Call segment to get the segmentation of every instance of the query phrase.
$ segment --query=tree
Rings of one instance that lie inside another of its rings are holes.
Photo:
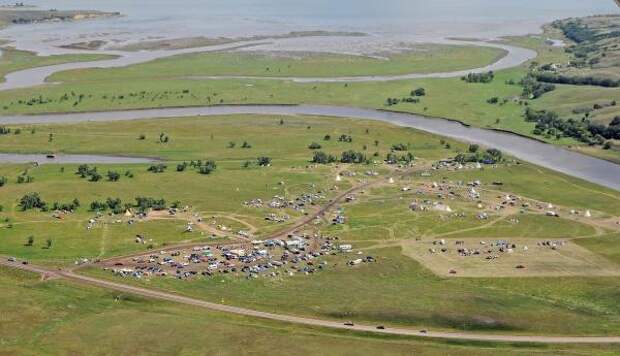
[[[208,175],[212,173],[217,167],[217,166],[216,162],[212,160],[209,160],[199,167],[199,173],[201,174]]]
[[[478,152],[479,148],[479,145],[475,144],[470,144],[468,148],[468,150],[470,153],[474,153]]]
[[[331,136],[328,134],[324,136],[324,140],[327,141],[331,140]]]
[[[158,165],[153,165],[148,168],[148,171],[154,173],[163,173],[167,168],[168,167],[164,164],[156,164]]]
[[[102,178],[102,177],[98,172],[94,171],[90,174],[90,178],[89,181],[94,182],[100,181]]]
[[[270,166],[272,161],[271,158],[264,156],[262,156],[257,158],[257,164],[262,167]]]
[[[339,142],[344,142],[351,143],[353,140],[351,136],[350,135],[346,135],[342,134],[338,139]]]
[[[184,163],[178,164],[176,168],[177,172],[181,172],[185,171],[188,165],[186,162],[182,162]]]
[[[45,210],[47,206],[46,202],[41,199],[40,194],[36,192],[32,192],[24,195],[20,200],[19,205],[23,211],[33,209],[37,209]]]
[[[28,235],[26,246],[30,246],[29,247],[33,246],[34,242],[34,237],[35,236],[31,235],[29,237]]]
[[[108,171],[107,174],[108,180],[114,182],[118,181],[120,179],[120,175],[118,172],[114,171]]]
[[[361,152],[356,152],[352,150],[349,150],[342,153],[340,161],[342,163],[362,163],[367,161],[367,159],[365,155]]]
[[[253,148],[251,147],[253,146],[246,141],[244,141],[242,145],[242,148],[247,149]]]
[[[322,151],[315,151],[313,156],[312,163],[325,164],[332,163],[336,161],[336,157],[332,156],[334,155],[329,155]]]
[[[489,150],[488,148],[485,154],[485,160],[489,160],[495,162],[500,162],[502,159],[503,154],[502,153],[500,150],[494,148],[490,148]]]
[[[407,151],[408,149],[408,145],[401,143],[397,144],[392,145],[391,149],[394,151]]]
[[[4,186],[8,181],[6,177],[2,176],[0,176],[0,187]]]
[[[425,89],[421,87],[416,89],[411,92],[411,96],[426,96]]]
[[[312,150],[321,149],[322,147],[319,143],[313,142],[307,147]]]
[[[52,242],[51,238],[48,238],[46,241],[46,248],[49,249],[52,247]]]

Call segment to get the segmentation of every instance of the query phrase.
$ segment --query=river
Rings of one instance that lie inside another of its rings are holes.
[[[466,127],[459,123],[446,120],[429,118],[411,114],[390,112],[372,109],[334,106],[305,105],[291,106],[267,105],[249,105],[247,106],[221,106],[149,109],[107,112],[54,114],[0,117],[0,124],[39,124],[70,123],[94,121],[113,121],[158,118],[172,118],[194,116],[206,116],[240,114],[301,115],[318,115],[339,118],[356,118],[382,121],[401,126],[414,128],[463,141],[480,144],[489,147],[497,148],[520,159],[557,171],[620,191],[620,165],[564,149],[555,145],[547,144],[513,134],[473,127]]]

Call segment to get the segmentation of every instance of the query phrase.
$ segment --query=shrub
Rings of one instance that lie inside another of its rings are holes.
[[[44,211],[46,210],[47,206],[46,202],[42,200],[39,194],[40,193],[32,192],[24,195],[20,200],[19,205],[23,212],[24,211],[34,209],[40,209]]]

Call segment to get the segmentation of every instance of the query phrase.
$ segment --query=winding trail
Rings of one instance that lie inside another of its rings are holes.
[[[157,59],[183,54],[228,51],[251,47],[257,50],[270,51],[269,45],[275,40],[265,39],[267,40],[244,41],[221,45],[173,50],[162,50],[131,52],[106,50],[102,51],[75,51],[69,53],[86,53],[107,54],[117,56],[117,58],[87,62],[78,62],[31,68],[13,72],[6,75],[4,83],[0,83],[0,90],[8,90],[26,88],[46,84],[46,78],[58,72],[77,69],[100,68],[114,68],[147,62]],[[193,77],[197,79],[261,79],[282,80],[298,82],[342,82],[387,81],[423,78],[441,78],[458,77],[471,72],[476,73],[499,70],[514,67],[536,57],[537,53],[533,50],[492,42],[450,40],[446,39],[435,43],[450,45],[459,45],[480,46],[498,48],[507,51],[506,55],[491,64],[482,67],[456,71],[432,73],[409,73],[400,75],[380,76],[320,77],[264,77],[242,76],[223,76]]]
[[[361,332],[369,332],[390,335],[412,336],[443,339],[502,342],[518,342],[556,344],[612,344],[620,343],[620,336],[545,336],[523,335],[487,334],[473,333],[421,331],[412,329],[387,327],[383,329],[379,329],[375,326],[359,324],[348,326],[336,321],[326,320],[265,312],[244,308],[214,303],[166,292],[138,287],[77,274],[70,271],[54,270],[29,264],[25,265],[18,262],[9,262],[5,259],[1,259],[0,265],[41,274],[44,279],[62,278],[70,281],[150,298],[185,304],[225,313],[241,315],[297,324],[336,329],[343,329]]]
[[[458,122],[442,119],[423,117],[418,115],[380,110],[340,106],[304,105],[223,105],[217,106],[148,109],[101,112],[4,116],[0,116],[0,124],[52,124],[97,121],[117,121],[143,119],[242,114],[271,115],[301,115],[324,116],[335,118],[355,118],[381,121],[400,126],[413,128],[466,142],[476,143],[488,147],[494,147],[523,160],[613,189],[620,191],[620,165],[532,139],[505,132],[466,126]]]

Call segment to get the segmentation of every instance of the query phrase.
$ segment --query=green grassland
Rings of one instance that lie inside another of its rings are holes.
[[[493,62],[504,56],[506,52],[500,49],[487,47],[432,45],[418,45],[409,51],[383,58],[348,55],[307,53],[233,52],[201,53],[169,57],[138,65],[117,69],[89,69],[76,72],[59,73],[48,79],[53,82],[92,81],[102,81],[154,78],[173,78],[189,76],[229,75],[254,76],[266,76],[283,77],[287,76],[314,77],[385,75],[392,75],[412,73],[426,73],[459,70],[484,66]]]
[[[343,191],[353,184],[347,180],[336,183],[336,171],[333,167],[306,168],[314,153],[307,146],[313,142],[322,143],[324,151],[337,155],[349,149],[360,151],[367,145],[369,157],[375,151],[380,153],[379,160],[383,159],[393,143],[411,143],[411,149],[424,160],[436,160],[465,147],[454,142],[451,150],[445,150],[437,136],[376,122],[307,117],[285,117],[281,125],[281,117],[265,116],[223,116],[225,117],[143,120],[124,122],[37,126],[33,134],[30,127],[22,127],[22,134],[0,135],[0,150],[8,152],[53,152],[156,156],[167,160],[168,170],[162,174],[147,172],[148,164],[128,165],[97,165],[103,176],[109,170],[133,173],[133,178],[124,176],[117,182],[91,182],[76,175],[77,164],[32,166],[26,163],[0,166],[0,175],[10,180],[2,189],[0,203],[4,208],[0,216],[9,220],[3,223],[0,253],[18,256],[40,261],[72,262],[79,257],[105,257],[142,250],[147,247],[133,242],[136,234],[145,234],[156,248],[164,244],[206,238],[199,235],[184,234],[184,220],[141,223],[131,226],[113,223],[117,218],[109,218],[108,224],[86,231],[87,220],[95,214],[87,208],[91,201],[119,197],[125,202],[132,202],[136,196],[163,197],[168,202],[179,201],[206,216],[236,214],[258,229],[257,234],[268,233],[287,225],[265,222],[264,217],[269,210],[243,207],[242,202],[258,198],[267,201],[276,194],[292,198],[305,192],[322,191],[326,199],[336,194],[331,188],[336,185]],[[20,198],[28,192],[39,192],[46,202],[69,202],[76,197],[84,206],[61,221],[53,218],[51,213],[20,212],[17,205]],[[219,164],[215,172],[207,176],[192,170],[176,172],[176,162],[213,159]],[[254,162],[259,155],[273,158],[273,166],[241,168],[246,160]],[[34,178],[34,183],[16,184],[17,176],[25,171]],[[338,142],[337,137],[342,134],[352,135],[353,143]],[[161,143],[158,136],[163,131],[171,138],[168,143]],[[42,249],[48,237],[54,241],[53,249]],[[31,235],[35,237],[35,247],[23,246]],[[301,216],[301,211],[285,211],[293,218]],[[253,148],[241,148],[243,140],[249,142]],[[236,148],[228,148],[230,141],[236,141]],[[52,143],[48,142],[49,133],[55,134]],[[324,135],[331,135],[332,139],[325,142]],[[138,139],[141,134],[146,135],[144,140]],[[274,135],[282,138],[273,141]]]
[[[365,145],[370,156],[376,151],[380,152],[382,159],[394,143],[409,143],[412,150],[421,157],[429,159],[439,159],[465,148],[464,144],[453,142],[452,150],[443,149],[438,136],[411,129],[405,129],[374,121],[336,118],[300,117],[248,115],[233,115],[216,117],[136,120],[120,122],[87,123],[52,125],[11,125],[12,130],[21,129],[21,134],[0,135],[0,151],[16,153],[39,152],[110,154],[155,157],[175,161],[203,159],[211,159],[242,162],[246,160],[253,160],[260,155],[270,156],[276,160],[305,164],[312,158],[312,151],[307,148],[313,142],[321,143],[323,151],[336,154],[349,149],[361,151]],[[352,143],[338,142],[338,136],[343,134],[353,136]],[[164,133],[170,138],[168,143],[160,143],[159,134]],[[241,147],[245,140],[253,147],[246,149]],[[325,135],[331,135],[330,141],[323,140]],[[234,148],[228,148],[230,141],[236,144]],[[53,134],[53,140],[49,143],[49,134]]]
[[[410,258],[402,255],[400,247],[365,250],[363,253],[379,257],[377,263],[351,267],[346,265],[341,257],[329,263],[327,270],[312,276],[298,275],[281,279],[262,278],[251,280],[232,276],[184,281],[171,278],[156,278],[143,280],[123,279],[123,282],[167,290],[213,301],[254,308],[271,312],[288,313],[333,319],[437,329],[514,333],[530,333],[586,335],[590,334],[609,335],[617,334],[620,323],[618,306],[616,302],[618,287],[617,278],[610,277],[590,278],[439,278]],[[86,271],[90,275],[115,279],[109,272],[94,269]]]
[[[364,352],[408,355],[412,352],[422,355],[444,355],[449,354],[472,355],[496,354],[498,350],[507,355],[521,355],[525,353],[550,354],[571,354],[585,352],[590,354],[611,355],[618,350],[612,346],[558,346],[428,341],[403,337],[384,337],[367,334],[299,326],[207,311],[202,309],[146,299],[60,281],[41,282],[37,276],[0,267],[0,281],[3,322],[0,326],[0,341],[4,353],[26,355],[77,354],[105,355],[112,354],[160,354],[201,355],[207,353],[222,355],[236,355],[249,352],[259,354],[289,355],[292,349],[297,354],[352,355]]]
[[[160,157],[167,160],[168,170],[163,173],[147,172],[148,164],[117,165],[97,165],[103,176],[109,170],[120,172],[122,176],[118,182],[91,182],[76,175],[77,164],[31,166],[27,164],[2,165],[0,175],[8,178],[8,183],[1,190],[0,204],[4,208],[0,216],[8,220],[3,223],[0,253],[42,261],[69,263],[80,257],[105,257],[143,250],[147,247],[133,241],[137,234],[146,234],[154,247],[169,243],[204,239],[208,236],[185,234],[183,220],[150,222],[135,225],[115,224],[116,218],[110,216],[108,223],[86,231],[87,220],[94,215],[88,207],[91,201],[117,197],[131,203],[136,196],[163,197],[168,202],[178,201],[205,215],[237,215],[258,229],[257,234],[265,234],[286,226],[267,222],[263,219],[269,210],[243,207],[242,202],[257,198],[267,201],[274,195],[292,197],[310,191],[323,191],[327,199],[337,193],[329,188],[337,184],[341,191],[351,186],[353,181],[335,182],[336,168],[327,166],[306,167],[313,156],[308,144],[318,141],[326,152],[337,155],[346,150],[365,151],[369,157],[378,152],[377,160],[381,162],[393,144],[407,143],[420,164],[451,156],[466,148],[463,144],[450,141],[451,149],[446,149],[437,136],[372,121],[309,117],[224,116],[220,117],[146,120],[105,123],[88,123],[57,125],[13,126],[13,130],[21,127],[21,134],[0,135],[0,150],[4,152],[44,152],[131,155]],[[605,215],[619,215],[618,193],[526,164],[484,170],[436,173],[455,181],[481,180],[486,184],[498,180],[504,183],[502,190],[579,210],[590,209]],[[393,188],[387,198],[380,195],[367,206],[351,205],[351,226],[329,228],[353,240],[369,240],[453,232],[482,225],[472,218],[437,223],[437,214],[413,217],[406,212],[409,202],[396,195],[398,189]],[[17,203],[27,192],[39,192],[46,202],[68,202],[77,197],[83,206],[60,222],[48,213],[20,212]],[[531,232],[583,236],[591,233],[587,227],[571,224],[558,226],[534,217]],[[176,162],[212,158],[219,164],[216,172],[206,176],[191,170],[176,173]],[[273,166],[242,168],[243,162],[256,160],[260,155],[273,158]],[[32,183],[16,184],[17,176],[25,171],[35,179]],[[352,135],[353,143],[337,142],[340,134]],[[353,168],[361,174],[369,168],[389,172],[380,166]],[[168,143],[161,143],[158,136],[162,131],[171,138]],[[35,247],[23,246],[31,234],[35,239]],[[53,249],[42,249],[48,237],[54,241]],[[248,149],[239,148],[244,140],[253,146]],[[414,186],[420,180],[397,182]],[[302,215],[296,211],[287,211],[294,218]],[[133,172],[133,178],[123,176],[126,171]],[[237,142],[235,148],[228,148],[231,141]],[[54,134],[52,142],[48,142],[50,133]],[[324,141],[325,134],[333,138]],[[473,209],[470,203],[463,208]]]
[[[94,214],[82,208],[58,222],[47,213],[18,211],[17,200],[28,191],[39,191],[46,201],[69,201],[76,196],[85,206],[90,200],[116,196],[128,201],[139,195],[163,197],[168,201],[179,200],[207,216],[236,214],[265,233],[281,227],[261,220],[266,210],[246,208],[240,202],[259,197],[265,200],[276,194],[291,196],[308,190],[313,184],[333,197],[336,171],[377,169],[385,173],[377,179],[385,179],[388,170],[381,166],[306,167],[313,152],[307,146],[316,140],[326,152],[337,154],[347,149],[377,151],[381,160],[393,144],[408,143],[420,166],[466,149],[466,145],[448,140],[452,147],[448,150],[437,136],[373,121],[325,118],[239,115],[219,117],[141,120],[119,122],[16,126],[22,133],[0,136],[0,150],[11,152],[43,152],[127,154],[161,157],[169,161],[168,172],[157,174],[145,171],[148,165],[98,165],[100,172],[132,170],[134,178],[123,177],[117,182],[89,182],[74,174],[77,165],[43,165],[27,170],[35,179],[33,183],[17,184],[14,179],[29,165],[2,165],[0,175],[9,177],[0,199],[12,228],[0,227],[0,254],[23,257],[38,263],[65,265],[80,257],[105,257],[147,250],[133,241],[136,234],[145,234],[157,247],[190,239],[208,241],[205,236],[183,234],[184,221],[151,221],[131,225],[111,223],[86,231],[86,220]],[[400,246],[381,248],[381,241],[392,232],[393,240],[418,238],[419,232],[433,235],[481,226],[474,218],[439,221],[436,215],[413,217],[407,206],[413,193],[408,192],[398,199],[399,187],[446,179],[451,181],[480,179],[491,195],[512,192],[554,204],[613,215],[618,213],[618,193],[524,163],[472,171],[434,171],[428,179],[414,173],[398,179],[394,185],[367,190],[359,202],[343,206],[350,219],[343,232],[334,227],[324,227],[359,247],[366,241],[364,253],[379,257],[377,263],[353,267],[345,266],[346,257],[335,256],[325,271],[312,276],[298,275],[281,279],[260,278],[253,280],[233,276],[183,281],[164,277],[141,281],[122,279],[127,283],[138,283],[224,303],[264,310],[342,320],[455,330],[475,330],[488,332],[592,335],[613,335],[620,327],[616,278],[596,277],[541,278],[440,278],[410,257],[403,255]],[[190,354],[198,344],[215,349],[240,333],[250,335],[247,347],[264,348],[274,340],[265,335],[281,332],[277,324],[251,321],[252,332],[246,332],[247,319],[227,325],[215,316],[217,325],[196,311],[185,312],[182,307],[130,298],[114,303],[112,293],[98,292],[56,281],[31,281],[24,289],[14,287],[6,298],[13,300],[24,293],[30,301],[21,318],[10,312],[12,320],[21,327],[7,332],[7,346],[23,351],[79,350],[96,336],[120,341],[101,346],[101,353],[128,350],[148,342],[146,347],[179,348],[182,341]],[[591,235],[590,228],[577,223],[549,224],[542,218],[522,218],[531,234],[570,237]],[[346,335],[312,331],[294,337],[311,345],[326,337],[329,351],[344,353],[352,347]],[[219,163],[216,172],[204,177],[194,171],[176,172],[174,162],[192,159],[214,159]],[[414,341],[356,335],[356,341],[397,353],[403,348],[415,349]],[[266,154],[274,159],[272,167],[243,169],[241,163]],[[179,342],[172,333],[160,334],[169,327],[179,333],[191,328]],[[206,324],[219,330],[208,341],[204,341]],[[336,142],[340,133],[353,136],[353,143]],[[354,179],[338,183],[340,192],[354,184]],[[96,268],[87,272],[106,278],[114,277]],[[453,207],[472,210],[471,202],[460,202]],[[24,246],[28,235],[36,236],[34,246]],[[161,131],[170,137],[168,144],[158,141]],[[47,237],[55,241],[51,249],[42,248]],[[419,346],[432,354],[435,343]],[[252,149],[239,148],[242,141],[250,142]],[[490,182],[501,180],[504,186],[492,188]],[[30,342],[23,341],[23,335],[37,334]],[[294,333],[286,326],[283,337]],[[230,141],[236,141],[236,148],[227,148]],[[329,141],[322,139],[327,133],[333,138]]]
[[[2,49],[2,54],[0,57],[0,76],[4,82],[4,76],[9,73],[25,69],[59,64],[84,61],[92,61],[115,58],[113,57],[115,56],[98,54],[69,54],[45,56],[40,56],[28,51],[17,50],[10,47],[6,47]]]
[[[620,234],[616,233],[614,235],[613,233],[593,238],[587,238],[574,240],[579,244],[584,247],[605,257],[608,259],[617,263],[620,263],[620,247],[616,243],[620,238]]]

